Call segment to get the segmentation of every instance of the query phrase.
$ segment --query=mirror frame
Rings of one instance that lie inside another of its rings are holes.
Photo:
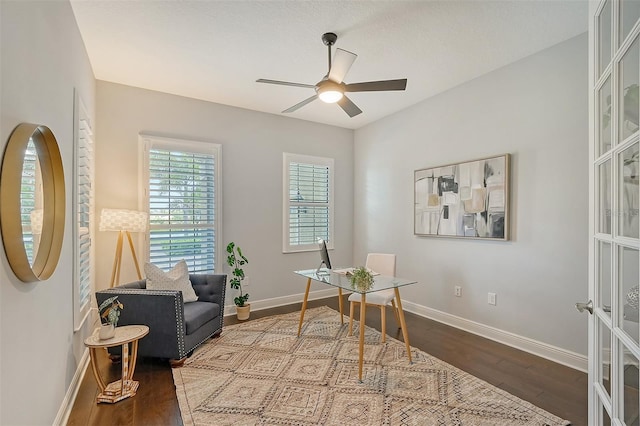
[[[2,232],[2,240],[9,264],[15,275],[23,282],[35,282],[48,279],[54,272],[60,256],[64,234],[65,208],[65,189],[63,165],[57,141],[51,130],[47,126],[21,122],[13,131],[6,146],[0,172],[0,228]],[[43,187],[43,227],[39,246],[32,265],[29,262],[24,244],[20,200],[23,165],[26,148],[30,138],[35,146],[41,171]]]

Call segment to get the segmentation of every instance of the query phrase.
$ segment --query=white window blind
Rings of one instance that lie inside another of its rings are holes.
[[[211,273],[216,271],[217,225],[218,169],[219,145],[199,143],[172,143],[165,139],[161,140],[150,138],[147,154],[149,231],[148,239],[149,253],[149,261],[163,270],[169,270],[179,261],[183,259],[187,262],[190,272]]]
[[[77,217],[78,237],[76,241],[78,245],[78,277],[80,306],[82,307],[89,304],[91,291],[91,275],[92,271],[91,258],[91,248],[92,242],[91,233],[93,205],[93,177],[94,163],[92,133],[90,126],[87,120],[81,120],[80,125],[78,155],[78,164],[77,171],[78,175],[77,188],[78,193],[77,206]]]
[[[284,219],[284,252],[318,250],[318,239],[326,240],[329,248],[333,248],[333,159],[284,153],[284,184],[285,188]]]
[[[94,227],[94,178],[95,166],[93,133],[90,120],[83,105],[77,97],[74,160],[75,165],[74,186],[74,285],[74,326],[76,331],[80,329],[90,310],[93,285],[95,273],[95,260],[93,243]]]

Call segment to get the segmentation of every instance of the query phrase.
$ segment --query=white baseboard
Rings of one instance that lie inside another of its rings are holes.
[[[587,372],[588,368],[588,360],[586,356],[525,337],[490,326],[407,301],[403,301],[403,309],[407,311],[486,338],[515,348],[569,367],[580,371]]]
[[[407,311],[480,336],[515,348],[586,373],[589,365],[586,356],[525,337],[490,326],[440,311],[408,301],[403,301],[403,308]],[[300,303],[304,297],[303,292],[299,294],[251,302],[251,309],[254,311],[276,307],[294,303]],[[337,292],[335,288],[324,290],[316,291],[309,293],[309,300],[331,297],[336,296]],[[235,314],[235,306],[225,306],[225,316]]]
[[[81,359],[61,405],[61,406],[53,423],[54,426],[62,426],[67,424],[68,420],[85,373],[86,373],[90,360],[88,347],[87,349],[86,347]]]

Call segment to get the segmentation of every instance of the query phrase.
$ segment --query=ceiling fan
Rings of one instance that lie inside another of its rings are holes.
[[[319,98],[326,103],[337,103],[351,118],[363,112],[344,93],[349,92],[388,91],[396,91],[405,90],[408,79],[387,80],[355,83],[347,84],[342,81],[357,57],[356,54],[337,48],[332,63],[331,50],[337,39],[337,34],[329,32],[322,35],[322,41],[328,48],[328,73],[315,85],[265,79],[259,79],[255,82],[316,89],[316,94],[281,112],[284,113],[293,112]]]

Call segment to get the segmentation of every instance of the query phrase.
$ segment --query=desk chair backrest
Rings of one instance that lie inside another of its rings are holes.
[[[396,276],[396,254],[372,253],[367,254],[366,267],[377,273],[387,276]]]

